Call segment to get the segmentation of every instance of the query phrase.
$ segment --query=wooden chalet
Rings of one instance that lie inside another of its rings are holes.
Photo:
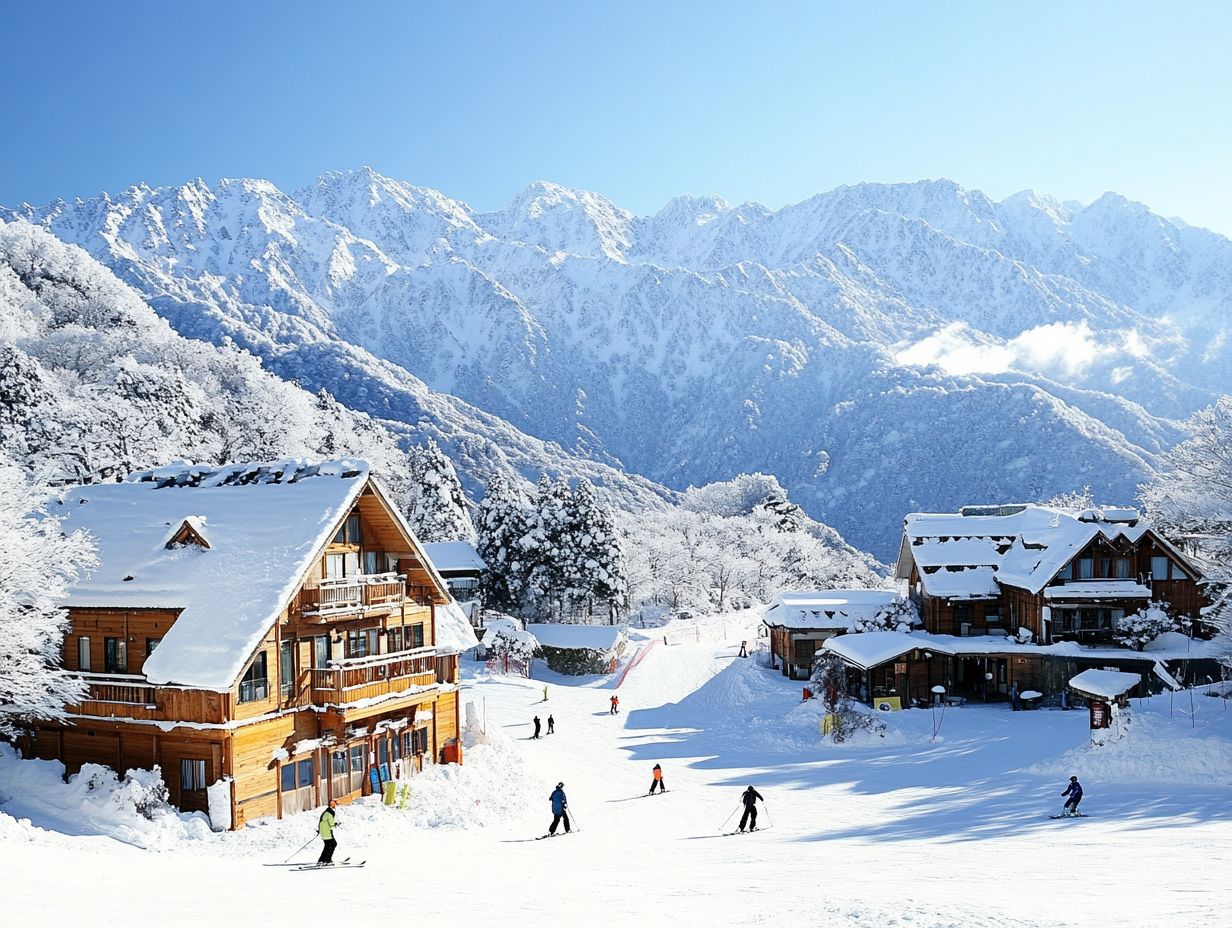
[[[481,629],[483,625],[479,589],[481,577],[486,565],[473,544],[467,541],[452,541],[425,544],[424,548],[429,558],[447,584],[451,594],[474,628]]]
[[[763,614],[763,622],[769,642],[773,662],[790,679],[806,680],[810,678],[816,653],[829,638],[857,630],[859,623],[870,621],[900,598],[894,590],[830,590],[823,591],[790,592],[779,594]]]
[[[1114,645],[1113,623],[1152,602],[1166,603],[1174,615],[1190,620],[1200,637],[1208,632],[1201,624],[1201,609],[1206,603],[1198,583],[1202,576],[1193,563],[1133,509],[1108,508],[1071,511],[1036,505],[969,506],[956,513],[907,515],[896,570],[920,612],[925,634],[891,658],[894,669],[874,685],[919,702],[933,685],[986,697],[1006,697],[1012,688],[1060,694],[1067,679],[1084,666],[1140,668],[1149,661],[1164,682],[1175,683],[1166,668],[1167,652],[1140,653]]]
[[[99,568],[71,590],[63,663],[86,683],[88,698],[69,708],[70,724],[44,724],[23,741],[26,754],[62,761],[70,773],[89,761],[123,770],[160,766],[173,802],[182,809],[208,811],[215,827],[238,828],[251,818],[291,813],[377,791],[384,782],[434,762],[459,761],[458,652],[475,642],[445,586],[401,514],[363,462],[299,463],[168,468],[136,474],[125,483],[69,488],[59,504],[65,530],[88,529],[98,546]]]

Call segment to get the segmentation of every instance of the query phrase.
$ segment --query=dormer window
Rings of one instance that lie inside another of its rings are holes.
[[[164,547],[168,549],[191,546],[203,549],[210,549],[211,546],[205,534],[203,520],[197,517],[190,517],[183,520],[179,526],[171,535]]]

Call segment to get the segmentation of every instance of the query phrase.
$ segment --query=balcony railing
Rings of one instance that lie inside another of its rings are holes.
[[[437,682],[436,650],[432,646],[412,650],[332,662],[328,668],[315,668],[311,671],[314,702],[340,705],[420,687],[431,686]]]
[[[155,690],[142,675],[114,674],[104,674],[81,672],[75,674],[87,684],[87,694],[83,701],[97,703],[153,707],[155,703]]]
[[[387,573],[321,580],[318,586],[302,589],[299,598],[300,612],[306,616],[326,616],[347,613],[362,613],[396,606],[409,595],[405,575]]]

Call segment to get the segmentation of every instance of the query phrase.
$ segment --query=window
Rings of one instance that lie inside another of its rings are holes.
[[[1165,580],[1169,579],[1169,559],[1165,556],[1153,556],[1151,559],[1151,572],[1153,580]]]
[[[348,763],[347,752],[344,750],[332,752],[331,757],[331,772],[333,776],[339,776],[346,775],[348,771]]]
[[[319,668],[325,668],[330,662],[332,653],[331,642],[328,635],[314,637],[313,642],[313,655],[314,667]]]
[[[315,780],[314,771],[314,761],[311,757],[303,760],[298,761],[296,765],[296,775],[297,787],[301,788],[312,786]]]
[[[105,637],[104,641],[105,673],[127,673],[127,653],[126,642],[125,638]]]
[[[401,735],[395,732],[391,739],[392,755],[395,762],[401,759],[403,755],[402,744],[403,743]]]
[[[239,687],[239,702],[242,703],[266,699],[269,695],[266,651],[261,651],[245,672]]]
[[[182,791],[189,791],[204,790],[206,786],[205,760],[180,759],[180,785]]]
[[[405,634],[409,635],[409,640],[406,645],[411,649],[415,649],[424,647],[424,627],[423,623],[418,623],[407,628]]]
[[[1072,561],[1063,566],[1057,575],[1058,579],[1067,581],[1073,579],[1073,572],[1074,566]]]
[[[84,636],[78,638],[77,647],[77,652],[78,670],[83,671],[89,671],[91,667],[90,638]]]
[[[355,745],[350,748],[350,768],[352,773],[362,773],[364,770],[364,749],[363,745]]]
[[[389,653],[395,653],[403,650],[404,644],[404,635],[403,628],[399,627],[389,628],[387,633],[388,649]]]
[[[1102,558],[1099,560],[1100,570],[1098,576],[1102,578],[1107,578],[1112,576],[1112,562],[1110,558]]]
[[[999,605],[994,603],[985,605],[984,609],[985,623],[991,625],[995,625],[1000,624],[1001,618]]]
[[[414,731],[408,730],[402,734],[403,752],[405,756],[411,756],[415,753],[414,746]]]
[[[342,554],[327,554],[325,560],[325,577],[328,579],[341,579],[344,575],[344,566],[345,562]]]
[[[155,650],[161,642],[161,638],[146,638],[146,656],[153,654]]]
[[[353,513],[347,517],[343,524],[339,529],[333,540],[334,544],[345,544],[356,545],[360,544],[360,521],[358,513]]]
[[[294,657],[294,642],[283,640],[280,645],[280,664],[279,668],[281,697],[285,700],[291,696],[295,688]]]
[[[388,763],[389,759],[389,752],[388,743],[385,738],[380,738],[377,743],[378,751],[378,763],[383,765]]]
[[[364,558],[364,573],[370,575],[384,572],[380,569],[382,559],[381,552],[373,551],[366,551],[363,556]]]
[[[1131,577],[1130,570],[1131,566],[1129,558],[1123,557],[1117,557],[1114,562],[1114,577],[1120,579],[1127,579]]]
[[[287,764],[281,768],[280,781],[280,789],[284,792],[293,791],[296,787],[295,764]]]
[[[428,740],[428,732],[427,728],[420,728],[413,731],[413,739],[414,753],[419,754],[423,754],[427,752]]]
[[[1082,558],[1078,560],[1078,579],[1092,579],[1094,575],[1094,562],[1093,558]]]
[[[378,653],[379,629],[364,629],[355,631],[348,631],[346,642],[346,658],[352,658],[365,657]]]

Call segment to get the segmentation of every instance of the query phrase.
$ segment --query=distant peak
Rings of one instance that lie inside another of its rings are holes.
[[[671,198],[660,211],[655,214],[656,218],[668,218],[679,217],[693,219],[712,218],[733,208],[729,202],[717,195],[702,195],[685,194]]]

